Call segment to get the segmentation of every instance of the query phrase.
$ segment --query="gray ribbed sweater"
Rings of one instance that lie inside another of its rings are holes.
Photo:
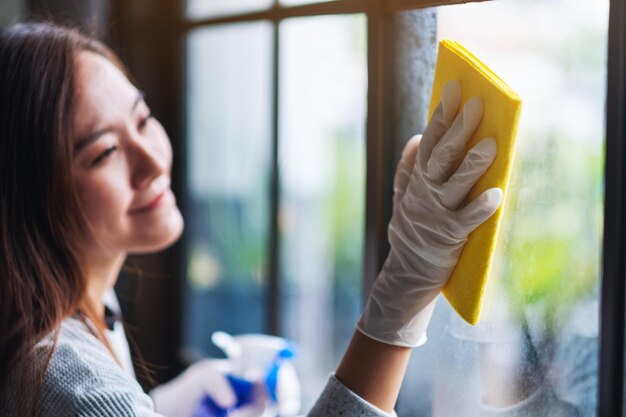
[[[68,318],[63,323],[40,392],[36,416],[73,417],[129,417],[133,416],[152,417],[160,416],[154,410],[152,400],[132,377],[119,366],[105,347],[88,329],[85,324],[74,318]],[[45,337],[22,364],[22,369],[27,369],[26,378],[18,380],[17,375],[25,375],[18,369],[11,374],[7,386],[0,388],[0,416],[23,416],[30,415],[30,407],[36,395],[37,371],[46,362],[46,353],[52,342],[52,337]],[[331,375],[327,385],[313,408],[309,413],[308,417],[358,416],[363,417],[389,417],[389,415],[379,410],[354,394]]]

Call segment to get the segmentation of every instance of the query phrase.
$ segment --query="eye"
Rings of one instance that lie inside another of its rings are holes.
[[[101,162],[119,148],[116,146],[111,146],[111,147],[107,149],[103,152],[92,162],[92,166],[95,166]]]
[[[148,113],[148,115],[141,119],[138,126],[139,130],[140,130],[144,129],[150,119],[153,117],[151,113]]]

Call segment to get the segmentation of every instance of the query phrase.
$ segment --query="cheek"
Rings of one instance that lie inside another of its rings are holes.
[[[105,228],[109,229],[116,228],[116,224],[123,215],[127,211],[130,200],[130,196],[124,190],[123,182],[118,178],[93,178],[87,181],[82,181],[78,183],[78,190],[81,203],[87,222],[95,229]]]

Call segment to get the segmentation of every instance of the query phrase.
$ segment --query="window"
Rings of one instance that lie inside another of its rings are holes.
[[[210,341],[211,332],[224,329],[234,334],[280,330],[281,334],[298,343],[300,372],[308,381],[304,386],[306,403],[310,406],[345,349],[360,310],[360,285],[363,252],[366,76],[365,21],[362,14],[288,19],[280,23],[278,142],[277,146],[278,186],[278,213],[271,213],[272,116],[271,77],[273,27],[267,21],[200,27],[188,36],[188,196],[188,274],[184,308],[184,347],[189,355],[220,355]],[[279,300],[276,329],[272,329],[268,276],[270,231],[273,215],[277,216]],[[322,38],[319,33],[333,34]]]
[[[437,41],[448,36],[464,43],[517,90],[524,99],[516,168],[482,324],[473,329],[458,321],[442,299],[430,327],[429,344],[415,352],[398,407],[399,417],[421,415],[453,416],[481,411],[481,399],[499,406],[546,386],[583,416],[614,416],[622,401],[623,373],[625,217],[623,135],[625,6],[616,0],[560,0],[550,1],[490,0],[458,5],[449,0],[220,1],[178,0],[172,8],[134,5],[133,32],[141,34],[128,49],[128,55],[155,53],[159,67],[140,57],[130,67],[141,79],[156,80],[155,71],[163,71],[174,84],[166,87],[171,99],[184,90],[184,102],[156,97],[171,112],[184,108],[183,117],[169,120],[170,132],[181,132],[178,192],[184,194],[187,236],[179,251],[182,290],[165,334],[181,335],[167,340],[171,351],[189,358],[216,353],[209,340],[212,330],[278,333],[301,343],[300,373],[305,383],[305,406],[309,406],[343,351],[361,307],[362,295],[367,293],[385,257],[393,171],[403,142],[424,128]],[[162,51],[149,52],[140,46],[166,40]],[[182,70],[171,70],[170,62],[180,62]]]
[[[424,350],[416,354],[401,403],[401,415],[417,415],[430,407],[437,416],[479,415],[485,403],[495,406],[509,406],[539,390],[555,392],[559,399],[573,405],[581,416],[595,416],[597,407],[599,334],[599,282],[602,244],[605,122],[608,19],[608,1],[588,3],[569,0],[553,2],[523,2],[506,0],[437,8],[437,37],[458,40],[480,57],[524,98],[516,149],[516,163],[503,218],[503,226],[480,323],[475,327],[465,324],[441,299],[430,328],[430,342]],[[432,397],[413,402],[416,386],[426,386]],[[527,407],[520,415],[535,416],[537,410]]]

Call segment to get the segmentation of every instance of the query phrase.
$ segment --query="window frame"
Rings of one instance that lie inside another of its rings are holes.
[[[185,148],[185,40],[189,31],[200,27],[265,19],[273,23],[273,68],[271,201],[267,308],[269,333],[280,334],[280,299],[279,242],[277,216],[280,192],[277,160],[279,96],[280,21],[297,17],[362,13],[367,17],[368,84],[366,142],[366,210],[363,296],[368,294],[388,251],[386,229],[391,212],[392,176],[399,155],[397,150],[407,138],[388,140],[393,134],[394,114],[388,110],[393,107],[392,85],[394,43],[393,16],[396,12],[465,3],[461,0],[341,0],[296,6],[283,6],[276,0],[270,8],[254,12],[199,19],[186,18],[184,0],[164,2],[111,0],[112,41],[139,80],[144,84],[153,108],[170,134],[175,151],[173,187],[178,195],[182,212],[186,209]],[[606,118],[604,229],[602,254],[598,407],[598,417],[614,417],[623,413],[626,267],[626,111],[626,1],[610,0]],[[182,340],[181,327],[187,251],[186,239],[182,240],[163,255],[148,257],[147,264],[176,278],[155,288],[153,284],[143,286],[141,307],[132,304],[125,310],[128,319],[143,330],[137,334],[137,342],[149,362],[170,365],[171,370],[157,372],[157,380],[166,380],[183,367],[180,352]],[[499,0],[472,0],[474,2]]]
[[[624,386],[624,344],[626,273],[626,174],[624,170],[626,166],[626,149],[624,142],[626,135],[626,41],[626,2],[617,0],[610,0],[606,116],[605,194],[604,207],[604,230],[602,256],[599,366],[598,417],[623,416]]]

